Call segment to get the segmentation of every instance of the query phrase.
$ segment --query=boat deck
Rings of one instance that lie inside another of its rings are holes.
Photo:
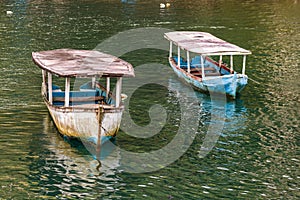
[[[207,65],[204,69],[205,76],[220,76],[223,75],[219,73],[216,69],[216,68],[208,66]],[[190,74],[194,75],[195,76],[202,78],[202,68],[198,66],[194,65],[190,68]],[[187,66],[184,65],[180,67],[180,69],[188,73],[188,71]],[[177,66],[179,69],[179,67],[175,59],[173,58],[171,58],[171,63],[172,61],[173,65]]]

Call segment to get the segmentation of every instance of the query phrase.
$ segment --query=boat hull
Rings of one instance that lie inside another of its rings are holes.
[[[219,76],[213,76],[205,77],[203,80],[201,77],[195,76],[178,67],[176,63],[174,62],[172,58],[169,58],[169,63],[176,75],[194,88],[199,91],[206,93],[210,93],[223,94],[235,99],[237,94],[241,92],[244,87],[246,86],[248,78],[247,75],[238,74],[236,73]]]
[[[48,110],[59,132],[63,135],[70,137],[74,137],[79,138],[83,140],[89,141],[96,144],[97,142],[99,130],[100,128],[101,140],[102,143],[116,136],[120,126],[123,111],[124,107],[116,108],[104,108],[102,112],[101,123],[99,121],[99,109],[95,108],[94,104],[94,108],[78,107],[61,107],[50,105],[48,101],[45,100]]]

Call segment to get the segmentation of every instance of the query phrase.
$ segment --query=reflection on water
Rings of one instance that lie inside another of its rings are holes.
[[[122,3],[135,4],[136,2],[136,0],[121,0]]]
[[[60,198],[67,197],[72,197],[85,198],[96,195],[85,191],[98,188],[98,184],[101,183],[101,190],[95,190],[94,192],[98,195],[110,193],[115,190],[114,183],[119,179],[115,176],[118,165],[119,167],[120,154],[115,150],[110,152],[105,158],[101,160],[101,166],[98,171],[98,161],[88,152],[80,141],[74,140],[67,140],[60,136],[55,128],[53,123],[49,115],[46,115],[43,121],[44,129],[43,134],[47,139],[47,144],[42,147],[47,152],[44,158],[39,158],[30,167],[30,172],[29,176],[32,183],[36,182],[43,188],[39,193],[42,195],[48,195],[52,196],[54,195]]]
[[[90,165],[92,169],[86,169],[86,165],[78,166],[79,171],[85,170],[89,170],[89,173],[82,173],[85,174],[89,174],[96,175],[100,173],[107,175],[111,175],[115,172],[112,171],[119,166],[119,152],[115,149],[108,148],[104,145],[102,148],[101,161],[101,167],[99,171],[95,171],[97,167],[98,163],[95,159],[95,155],[94,155],[87,151],[86,147],[79,140],[66,138],[61,136],[56,133],[58,133],[56,129],[54,129],[54,125],[51,119],[50,115],[47,115],[44,120],[44,133],[50,137],[49,142],[50,140],[50,145],[45,147],[52,152],[57,156],[57,160],[60,160],[60,158],[67,158],[65,159],[61,159],[62,161],[86,164],[89,163],[88,160],[91,162]],[[82,159],[88,159],[80,161],[76,160],[76,155],[81,154],[83,155]],[[69,166],[73,164],[64,163]],[[70,149],[70,147],[74,147],[74,149]],[[97,163],[96,168],[94,163]],[[91,155],[88,158],[87,155]]]
[[[111,152],[107,157],[101,161],[102,165],[100,172],[96,169],[98,164],[93,155],[87,151],[81,142],[74,140],[68,140],[59,134],[48,114],[44,115],[43,124],[44,129],[42,136],[48,142],[42,146],[44,153],[30,167],[29,177],[32,184],[37,184],[43,188],[39,193],[42,195],[56,196],[60,198],[67,197],[73,197],[83,198],[108,196],[112,193],[117,196],[121,197],[125,197],[131,194],[136,197],[144,195],[136,187],[141,188],[149,195],[158,198],[163,195],[177,197],[171,190],[161,191],[157,194],[153,193],[161,187],[165,187],[163,182],[170,181],[168,187],[175,187],[179,190],[186,190],[186,184],[180,186],[176,184],[176,180],[170,180],[169,170],[183,178],[179,173],[191,174],[184,181],[197,181],[190,178],[193,171],[200,174],[211,173],[214,171],[208,166],[215,162],[220,163],[214,168],[221,173],[229,171],[234,171],[235,169],[222,163],[226,159],[231,159],[239,154],[233,147],[240,145],[236,138],[242,139],[243,135],[237,133],[244,129],[247,119],[245,113],[247,110],[244,106],[241,100],[227,102],[222,105],[224,109],[216,109],[219,103],[211,101],[209,96],[196,92],[199,102],[195,102],[201,105],[199,133],[195,140],[198,145],[191,146],[191,150],[179,160],[175,162],[175,169],[171,166],[162,170],[161,175],[157,176],[156,172],[148,174],[140,174],[132,175],[120,173],[120,165],[121,155],[116,151]],[[224,115],[225,120],[222,132],[216,134],[221,138],[213,143],[217,146],[212,151],[212,155],[204,159],[205,167],[198,164],[203,163],[203,159],[199,158],[196,152],[200,150],[200,146],[204,139],[199,136],[205,136],[208,127],[212,121],[212,115],[219,115]],[[177,79],[169,79],[170,94],[167,98],[170,102],[178,100],[176,91],[186,87]],[[204,193],[212,190],[221,191],[221,188],[200,184],[192,190],[198,191],[202,189]],[[127,138],[129,143],[131,142],[140,147],[153,145],[150,139],[141,141],[134,139]],[[122,147],[124,136],[117,137],[117,142]],[[133,185],[135,177],[139,180],[145,180],[136,186]],[[136,102],[137,106],[145,104],[145,101]],[[224,154],[215,161],[214,155]],[[129,150],[137,151],[131,145]],[[177,121],[171,121],[176,127]],[[121,185],[126,187],[120,190]],[[213,158],[214,162],[208,161]],[[95,192],[86,192],[91,190]],[[194,164],[196,167],[191,168]],[[240,173],[248,173],[244,171]],[[163,135],[167,133],[162,132]]]

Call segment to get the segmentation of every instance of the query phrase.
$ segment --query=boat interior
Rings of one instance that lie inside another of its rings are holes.
[[[91,104],[95,104],[100,105],[98,104],[109,105],[114,105],[115,101],[111,93],[107,94],[106,89],[96,81],[93,85],[93,82],[91,81],[80,86],[78,91],[70,91],[69,94],[69,105],[71,106],[84,105]],[[62,91],[60,87],[56,85],[52,84],[52,89],[53,105],[58,106],[64,106],[65,104],[65,91]]]
[[[225,65],[227,64],[222,63],[220,67],[218,62],[215,61],[208,57],[203,57],[204,70],[205,76],[218,76],[227,75],[231,74],[230,69]],[[202,77],[201,58],[201,57],[197,55],[191,59],[190,66],[190,73],[195,76],[200,77]],[[180,58],[180,68],[185,71],[188,72],[188,65],[187,60],[181,57]],[[171,58],[174,63],[174,64],[178,66],[178,56],[174,56]]]

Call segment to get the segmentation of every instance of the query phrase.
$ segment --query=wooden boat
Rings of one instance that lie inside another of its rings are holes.
[[[205,32],[183,31],[177,31],[165,33],[164,37],[170,41],[169,62],[175,73],[196,89],[204,92],[225,94],[236,99],[236,95],[241,92],[246,85],[249,77],[245,74],[246,62],[246,56],[252,53],[251,52],[235,45],[227,42]],[[233,56],[238,56],[238,55],[242,56],[242,72],[240,73],[234,70],[233,60]],[[223,59],[225,56],[229,56],[230,67],[223,63]],[[172,54],[173,48],[173,44],[177,46],[177,55],[173,56]],[[181,50],[186,51],[186,59],[181,56]],[[220,61],[214,61],[212,57],[218,57]],[[190,53],[196,55],[192,58],[190,57]]]
[[[99,141],[103,142],[116,136],[119,129],[124,106],[121,99],[121,93],[122,77],[134,77],[134,70],[132,65],[116,57],[98,51],[90,50],[56,49],[58,50],[53,50],[37,52],[32,52],[32,57],[35,64],[42,69],[42,94],[44,101],[55,124],[61,134],[70,137],[75,137],[89,141],[95,144],[99,144]],[[84,78],[90,80],[77,88],[71,89],[71,82],[80,78]],[[64,88],[53,84],[53,75],[59,76],[58,81],[63,77],[65,83]],[[114,95],[110,90],[111,80],[116,80],[115,85],[116,91]],[[106,78],[106,87],[102,86],[99,81]]]

